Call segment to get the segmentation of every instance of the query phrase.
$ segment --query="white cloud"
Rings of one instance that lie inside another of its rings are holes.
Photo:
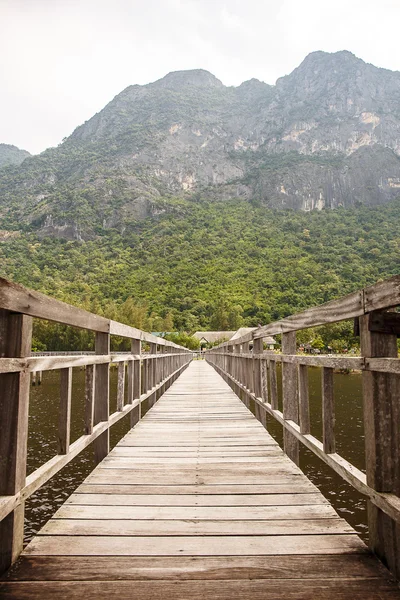
[[[253,77],[272,83],[295,68],[309,52],[316,50],[334,51],[348,49],[368,62],[391,69],[400,69],[400,58],[397,48],[397,26],[400,15],[400,3],[396,0],[381,0],[378,7],[374,0],[338,0],[331,2],[312,0],[246,0],[102,0],[0,0],[0,76],[2,84],[0,99],[0,142],[13,143],[35,153],[57,143],[77,126],[90,117],[127,86],[136,83],[144,84],[161,77],[171,70],[205,68],[213,73],[227,85],[236,85]]]

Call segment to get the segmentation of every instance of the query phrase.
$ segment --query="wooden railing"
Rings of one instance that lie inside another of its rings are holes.
[[[400,275],[347,296],[257,329],[239,339],[225,343],[204,353],[207,361],[220,373],[238,395],[242,395],[246,404],[251,400],[255,402],[256,416],[265,425],[267,412],[283,426],[285,452],[297,465],[299,461],[299,441],[312,451],[345,480],[368,498],[369,542],[371,549],[385,562],[396,577],[400,579],[400,361],[398,357],[397,338],[400,334],[400,313],[392,311],[400,302]],[[356,369],[362,371],[366,466],[366,474],[336,453],[335,432],[335,407],[333,387],[333,369]],[[361,357],[309,356],[296,355],[296,331],[344,320],[354,318],[356,334],[360,335]],[[308,381],[308,366],[316,366],[322,368],[322,441],[311,435]],[[282,354],[263,353],[263,337],[278,334],[282,335]],[[279,361],[282,366],[282,412],[278,407],[278,388],[276,367]]]
[[[141,417],[142,403],[147,400],[150,407],[188,365],[192,357],[190,351],[164,339],[58,301],[0,278],[0,552],[0,574],[20,555],[23,546],[24,514],[24,501],[89,445],[93,443],[97,464],[109,453],[109,429],[129,413],[132,427]],[[31,373],[60,369],[60,396],[58,438],[58,454],[26,477],[30,381]],[[89,330],[95,333],[95,354],[31,357],[32,322],[33,317]],[[70,444],[72,369],[85,366],[85,433],[74,442]],[[117,393],[117,411],[110,415],[109,400],[109,370],[111,362],[118,364]],[[110,348],[111,335],[130,339],[131,353],[111,353]],[[142,342],[148,346],[151,352],[142,356]],[[127,382],[127,402],[125,390]]]

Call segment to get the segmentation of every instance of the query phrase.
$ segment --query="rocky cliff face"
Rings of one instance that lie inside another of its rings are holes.
[[[60,146],[28,159],[18,168],[6,169],[0,177],[0,214],[7,224],[17,218],[49,234],[78,238],[93,235],[105,228],[115,227],[122,229],[129,222],[165,209],[170,196],[219,197],[239,196],[274,207],[308,210],[360,203],[371,205],[388,201],[400,194],[400,73],[377,68],[364,62],[347,51],[331,54],[316,52],[309,55],[297,69],[271,86],[252,79],[237,87],[226,87],[210,73],[200,70],[172,73],[149,85],[128,87],[100,112],[80,127]]]

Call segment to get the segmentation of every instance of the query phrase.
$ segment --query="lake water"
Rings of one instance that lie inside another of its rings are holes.
[[[43,372],[43,380],[41,385],[31,387],[27,474],[33,471],[57,453],[57,434],[59,391],[59,371]],[[334,386],[336,409],[336,426],[337,452],[363,471],[365,464],[361,388],[361,374],[334,374]],[[28,542],[67,498],[94,468],[93,450],[90,446],[30,498],[26,503],[26,520],[25,537]],[[301,446],[301,467],[306,474],[330,501],[339,514],[349,522],[365,540],[367,535],[366,503],[363,497],[359,494],[309,451]],[[73,369],[73,385],[71,427],[71,442],[83,434],[84,422],[84,370]],[[312,434],[321,439],[321,369],[309,368],[310,405]],[[111,429],[111,446],[113,447],[129,429],[129,414]],[[111,369],[110,378],[110,397],[111,413],[116,410],[117,369]],[[268,430],[282,444],[282,427],[268,417]],[[148,409],[144,402],[143,413]]]

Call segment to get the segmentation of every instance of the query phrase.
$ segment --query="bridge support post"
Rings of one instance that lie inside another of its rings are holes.
[[[242,358],[243,367],[243,371],[242,382],[247,391],[250,387],[250,381],[249,364],[249,360],[246,356],[246,358]],[[249,342],[244,342],[242,345],[242,350],[243,354],[248,354],[250,350],[249,347]],[[249,407],[249,400],[248,395],[245,391],[244,402],[247,407]]]
[[[26,474],[28,425],[30,378],[30,373],[17,372],[0,374],[0,424],[1,428],[0,445],[0,495],[15,495],[25,486]],[[32,318],[5,310],[0,310],[0,357],[25,357],[31,355],[32,323]],[[23,548],[24,518],[25,501],[22,502],[6,517],[0,523],[0,575],[16,560]]]
[[[260,400],[262,400],[263,391],[262,378],[262,366],[263,362],[261,358],[253,359],[254,367],[253,371],[254,373],[254,393],[256,397]],[[257,357],[261,357],[263,354],[263,338],[258,338],[253,340],[253,354]],[[255,408],[255,416],[262,424],[266,429],[266,412],[260,405],[256,403]]]
[[[297,366],[293,363],[282,362],[282,388],[283,410],[283,418],[299,423],[297,373]],[[284,429],[284,449],[289,458],[298,465],[299,463],[299,442],[291,433]],[[282,354],[292,355],[296,354],[296,332],[282,333]]]
[[[94,426],[101,422],[109,420],[109,364],[96,364],[95,377],[96,377],[95,386]],[[109,453],[109,428],[93,441],[94,446],[95,460],[96,464],[102,461]],[[110,334],[97,332],[95,340],[95,353],[101,355],[110,354]]]
[[[364,370],[362,374],[363,384],[364,419],[366,454],[366,468],[367,484],[377,491],[392,493],[400,497],[400,374]],[[400,576],[400,525],[369,501],[368,506],[369,534],[369,545],[372,550],[388,567],[398,580]],[[380,331],[374,331],[376,318],[386,313],[372,312],[359,318],[362,356],[366,358],[388,357],[398,358],[397,337],[393,329],[382,327]]]
[[[141,358],[132,362],[132,401],[139,399],[138,407],[134,409],[131,413],[130,422],[132,428],[141,418],[141,404],[140,400],[141,392]],[[135,355],[141,356],[141,339],[131,339],[131,353]]]

